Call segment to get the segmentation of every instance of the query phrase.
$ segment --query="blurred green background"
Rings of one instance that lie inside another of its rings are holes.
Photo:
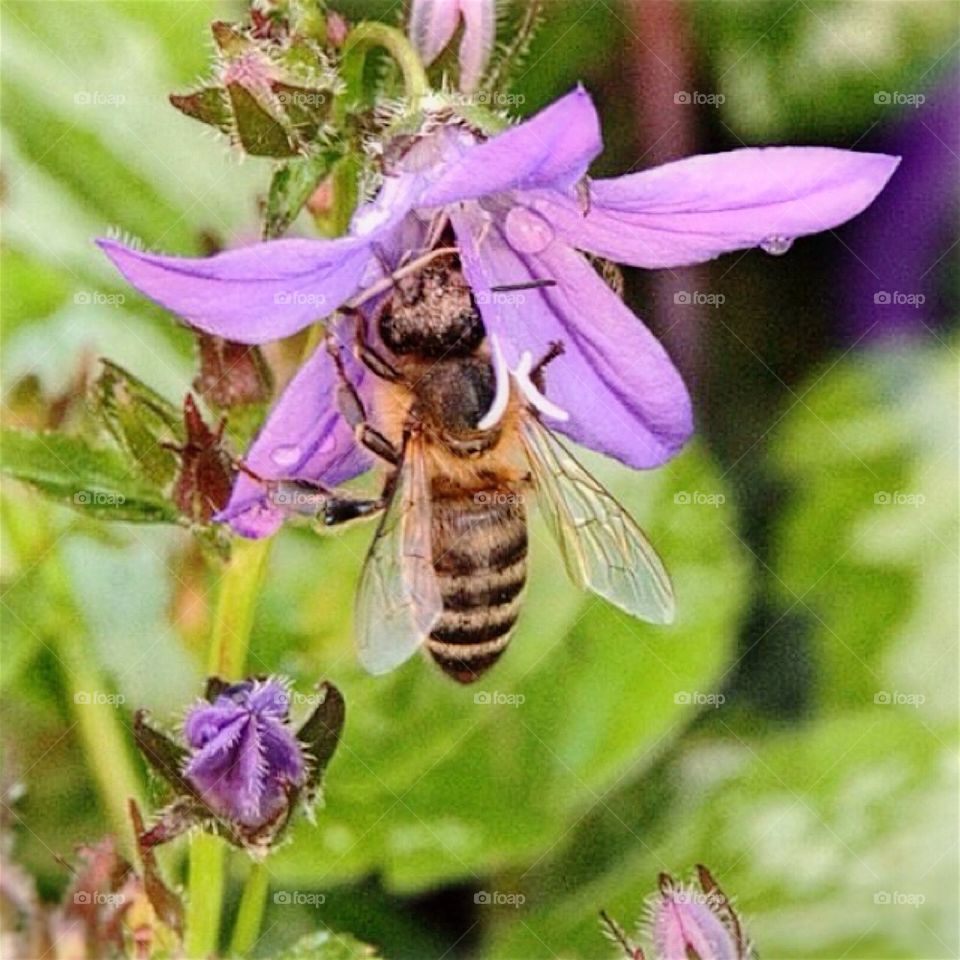
[[[597,927],[599,907],[632,923],[663,870],[680,876],[704,861],[733,896],[763,958],[949,958],[958,957],[957,542],[956,136],[958,7],[954,2],[733,2],[616,4],[548,3],[546,23],[514,87],[528,113],[582,79],[598,100],[608,146],[596,172],[618,173],[682,155],[763,143],[811,143],[906,151],[888,203],[838,231],[799,241],[785,258],[750,250],[695,270],[627,277],[630,302],[659,331],[686,371],[698,411],[698,439],[669,466],[642,476],[596,457],[585,457],[646,528],[675,579],[680,617],[674,629],[649,628],[566,586],[562,565],[542,527],[534,525],[530,596],[509,656],[475,687],[460,690],[418,659],[386,678],[364,676],[353,659],[350,610],[370,527],[329,538],[290,528],[276,542],[256,614],[251,669],[291,675],[303,690],[325,676],[343,689],[349,707],[345,739],[328,772],[327,807],[268,862],[272,895],[258,953],[268,957],[319,925],[352,933],[392,958],[612,956]],[[80,384],[105,354],[178,404],[195,373],[192,336],[123,285],[90,240],[113,229],[142,239],[147,247],[185,254],[254,236],[270,164],[244,161],[165,101],[207,71],[210,20],[239,18],[241,6],[208,2],[8,2],[3,4],[3,384],[7,424],[85,430]],[[8,482],[4,494],[2,727],[5,852],[35,873],[43,896],[55,897],[68,879],[56,857],[106,832],[123,790],[112,755],[103,756],[91,706],[75,702],[78,676],[114,698],[125,730],[137,706],[172,724],[198,693],[210,620],[210,572],[187,534],[172,527],[96,523]],[[903,312],[869,297],[869,291],[923,292],[924,302]],[[351,16],[399,16],[396,4],[334,3]],[[324,892],[321,906],[282,902],[287,891]],[[234,905],[245,864],[236,856],[228,897]],[[676,292],[722,295],[690,306]],[[155,790],[137,764],[143,796]]]

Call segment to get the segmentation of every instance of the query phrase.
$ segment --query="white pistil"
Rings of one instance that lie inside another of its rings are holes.
[[[533,382],[530,375],[533,367],[533,361],[531,351],[524,351],[514,376],[523,394],[536,409],[548,416],[561,421],[569,421],[569,413],[546,398],[540,391]]]
[[[506,411],[509,402],[510,376],[515,380],[521,392],[531,405],[542,413],[556,420],[563,421],[569,420],[569,413],[546,398],[532,381],[533,358],[530,351],[523,351],[516,370],[510,370],[496,335],[490,335],[496,384],[496,393],[490,408],[478,424],[479,430],[489,430],[499,423]]]
[[[480,430],[490,430],[501,420],[505,413],[509,402],[510,382],[509,370],[498,339],[496,335],[491,334],[490,339],[492,346],[493,361],[496,389],[495,396],[491,405],[487,412],[477,425]]]

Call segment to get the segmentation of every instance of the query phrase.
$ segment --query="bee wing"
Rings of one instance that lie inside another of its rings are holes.
[[[546,426],[530,413],[521,420],[521,437],[536,480],[541,509],[562,551],[568,571],[573,580],[631,614],[649,622],[667,624],[673,621],[675,610],[674,596],[669,577],[657,553],[632,517],[616,500],[571,454]]]
[[[442,598],[432,563],[430,488],[420,439],[414,436],[406,443],[390,502],[378,526],[365,563],[357,596],[355,620],[360,662],[370,673],[381,674],[392,670],[413,655],[426,639],[442,612]]]

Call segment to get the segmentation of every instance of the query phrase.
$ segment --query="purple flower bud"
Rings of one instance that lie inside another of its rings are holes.
[[[701,890],[676,883],[666,873],[660,876],[660,891],[653,906],[652,933],[657,960],[741,960],[745,951],[738,923],[726,898],[705,871],[707,883],[701,882]]]
[[[435,60],[452,39],[462,18],[464,23],[463,36],[459,50],[460,74],[460,90],[470,94],[476,89],[493,50],[496,28],[496,5],[494,0],[413,0],[409,29],[411,40],[427,66]]]
[[[280,817],[289,809],[291,793],[305,782],[305,765],[302,747],[288,725],[289,692],[285,686],[274,680],[241,682],[224,688],[212,703],[201,702],[189,712],[184,725],[185,739],[194,752],[184,768],[185,776],[214,813],[252,830],[265,826]]]

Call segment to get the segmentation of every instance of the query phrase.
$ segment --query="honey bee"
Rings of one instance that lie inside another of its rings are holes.
[[[486,422],[499,393],[490,340],[455,251],[435,257],[417,271],[397,281],[369,318],[379,343],[372,347],[363,316],[357,311],[357,356],[375,376],[369,414],[347,375],[338,346],[330,346],[340,377],[340,408],[360,442],[390,466],[381,498],[360,500],[329,491],[323,498],[322,519],[328,525],[382,511],[357,593],[355,625],[361,662],[370,673],[385,674],[423,647],[446,674],[463,684],[475,681],[502,656],[518,618],[527,577],[528,527],[526,496],[534,491],[572,579],[633,615],[654,623],[671,623],[674,612],[673,590],[662,562],[634,520],[540,420],[537,412],[513,386],[495,423]],[[558,342],[529,371],[530,380],[542,393],[546,366],[564,350]]]

